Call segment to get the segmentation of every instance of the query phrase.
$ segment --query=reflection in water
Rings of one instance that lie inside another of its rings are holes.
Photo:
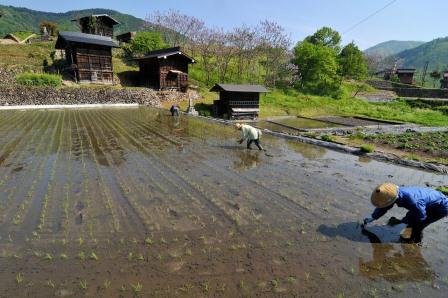
[[[372,279],[381,278],[391,282],[404,281],[432,281],[435,277],[435,273],[431,270],[429,265],[422,256],[420,246],[409,244],[401,244],[399,245],[388,242],[382,243],[381,239],[387,234],[394,234],[388,229],[385,231],[384,227],[377,227],[378,233],[374,233],[365,229],[361,229],[359,223],[353,222],[341,224],[335,227],[331,227],[324,225],[319,226],[318,231],[328,237],[335,238],[339,236],[355,242],[371,243],[373,251],[373,255],[372,260],[359,259],[359,264],[361,275]],[[381,232],[388,232],[380,236]]]
[[[372,160],[372,158],[365,156],[360,156],[358,159],[359,162],[362,163],[370,163]]]
[[[237,154],[240,160],[234,162],[233,168],[240,171],[247,170],[254,168],[256,168],[260,163],[260,151],[251,151],[245,150],[243,151],[237,151]]]
[[[308,159],[316,159],[321,158],[325,156],[327,150],[325,148],[311,145],[294,141],[286,141],[287,145],[289,149],[294,151],[300,154],[304,157]]]
[[[376,235],[365,230],[362,232],[372,240],[373,256],[372,260],[367,261],[362,258],[359,259],[360,272],[362,276],[370,278],[377,278],[379,277],[392,282],[403,281],[432,281],[435,277],[434,272],[430,270],[428,263],[425,260],[422,255],[420,246],[409,244],[402,244],[398,246],[386,243],[381,243]]]

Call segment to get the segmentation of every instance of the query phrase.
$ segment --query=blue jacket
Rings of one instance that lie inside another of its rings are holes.
[[[427,219],[427,211],[434,211],[438,212],[440,211],[447,212],[448,208],[448,198],[440,192],[430,188],[410,187],[399,187],[398,197],[395,203],[398,206],[409,210],[405,217],[402,220],[403,223],[410,225],[423,222]],[[376,208],[372,215],[372,219],[378,219],[387,213],[394,205],[384,208]]]

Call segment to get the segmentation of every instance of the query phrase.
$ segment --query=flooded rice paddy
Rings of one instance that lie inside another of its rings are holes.
[[[268,152],[248,151],[236,144],[239,134],[231,128],[189,117],[172,118],[164,111],[143,108],[125,109],[31,111],[0,111],[0,296],[11,297],[75,297],[84,296],[103,297],[132,296],[159,297],[304,297],[372,297],[383,296],[406,297],[414,296],[443,297],[448,289],[447,219],[427,228],[423,247],[398,243],[400,228],[385,227],[385,219],[370,228],[370,233],[361,233],[358,222],[372,211],[368,198],[374,186],[384,181],[418,185],[448,185],[448,177],[329,151],[322,148],[265,136],[262,141]],[[392,210],[389,215],[401,216],[400,210]]]

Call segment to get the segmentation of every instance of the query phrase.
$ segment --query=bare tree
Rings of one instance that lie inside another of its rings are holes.
[[[255,29],[249,27],[245,25],[240,27],[234,28],[230,36],[232,45],[235,49],[234,55],[236,59],[236,80],[240,82],[243,78],[244,70],[249,71],[250,67],[247,67],[252,63],[249,63],[257,58],[257,54],[255,53],[258,43],[258,37]]]
[[[179,46],[186,47],[196,42],[205,27],[204,22],[194,17],[183,14],[175,10],[169,10],[168,12],[162,13],[157,11],[147,17],[147,21],[150,27],[162,33],[167,43],[174,47],[175,46]],[[190,46],[189,48],[194,48]]]
[[[275,87],[280,69],[287,66],[287,51],[291,44],[291,38],[285,33],[285,29],[277,23],[265,20],[259,23],[258,29],[260,40],[260,47],[262,54],[265,58],[264,62],[265,72],[265,84]]]
[[[235,53],[235,49],[232,44],[232,35],[223,31],[224,30],[220,29],[216,31],[216,35],[215,56],[218,75],[218,80],[221,82],[225,82],[229,68],[229,65]]]

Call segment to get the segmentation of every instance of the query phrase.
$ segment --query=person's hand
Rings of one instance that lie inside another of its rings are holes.
[[[368,217],[363,220],[363,224],[360,226],[363,228],[370,223],[374,221],[375,220],[371,217]]]
[[[388,222],[389,227],[390,226],[394,226],[398,225],[402,223],[403,222],[395,217],[391,217]]]

